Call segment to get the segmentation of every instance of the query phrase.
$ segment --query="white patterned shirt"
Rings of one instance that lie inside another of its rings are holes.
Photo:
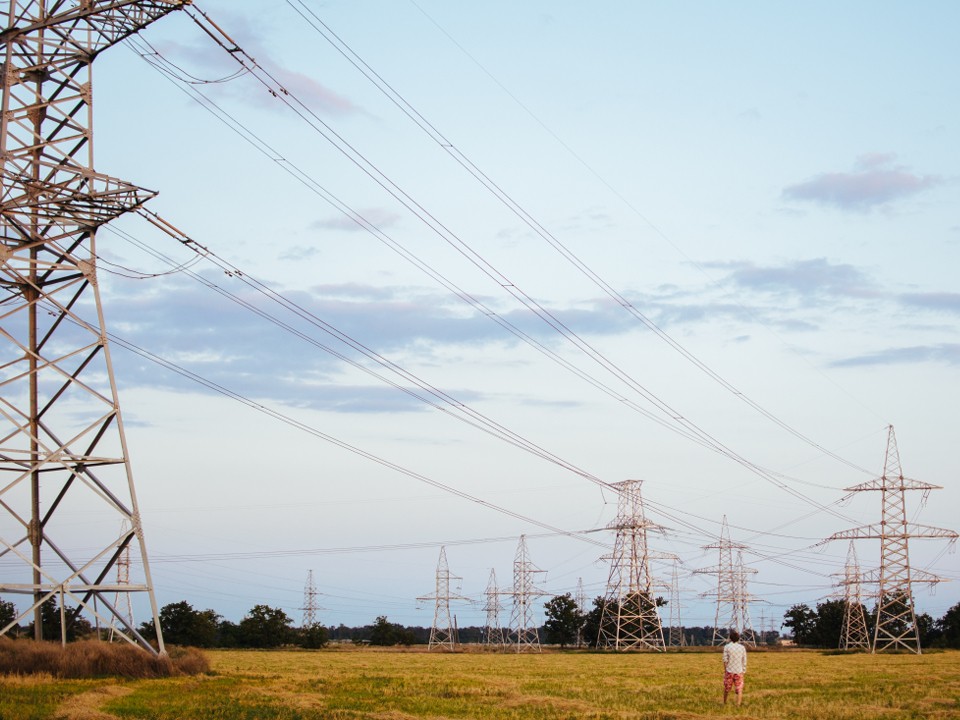
[[[723,662],[725,671],[734,674],[744,674],[747,666],[747,655],[745,647],[737,642],[730,642],[723,647]]]

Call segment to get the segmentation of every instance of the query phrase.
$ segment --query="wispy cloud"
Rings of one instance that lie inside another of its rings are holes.
[[[398,213],[383,208],[371,207],[356,210],[358,216],[371,225],[381,230],[394,226],[400,221],[401,217]],[[351,217],[343,214],[338,214],[319,219],[310,224],[310,228],[314,230],[366,231],[365,227]]]
[[[201,284],[180,276],[163,280],[163,292],[145,293],[138,287],[112,286],[110,326],[116,334],[209,380],[253,399],[341,412],[393,412],[422,410],[426,405],[408,393],[372,376],[357,376],[358,371],[342,359],[348,357],[370,368],[373,364],[341,339],[350,338],[401,365],[411,351],[421,359],[467,347],[473,350],[492,345],[507,349],[521,342],[479,311],[470,310],[446,293],[423,288],[385,287],[356,284],[326,285],[283,292],[301,311],[295,315],[272,303],[254,289],[233,280],[211,275],[209,279],[240,298],[248,307],[224,299]],[[555,315],[567,326],[585,334],[618,334],[634,328],[628,316],[610,302],[556,309]],[[196,392],[200,386],[173,372],[164,372],[143,358],[118,352],[118,373],[125,386],[160,388],[178,392]],[[542,342],[554,342],[557,335],[525,309],[504,310],[501,316]],[[465,402],[477,400],[479,392],[450,388],[450,394]],[[405,388],[411,383],[380,368],[376,371]],[[263,316],[273,315],[283,328]]]
[[[941,185],[944,181],[941,177],[934,175],[920,175],[910,171],[906,166],[895,164],[896,155],[876,153],[859,156],[852,172],[832,172],[822,173],[800,183],[788,186],[782,192],[783,197],[788,200],[811,202],[834,207],[847,211],[867,212],[877,207],[881,207]]]
[[[960,344],[938,344],[891,348],[872,353],[846,358],[832,362],[830,366],[839,368],[850,367],[879,366],[899,365],[931,362],[944,364],[952,366],[960,366]]]
[[[909,293],[901,294],[898,298],[902,304],[912,307],[953,314],[960,314],[960,293],[938,292],[928,293]]]
[[[732,284],[740,288],[758,292],[795,295],[804,298],[831,296],[859,297],[870,296],[875,292],[874,283],[857,267],[847,264],[834,264],[824,257],[789,262],[779,266],[763,266],[747,261],[707,263],[706,267],[716,268],[728,271],[723,282]]]
[[[284,87],[310,108],[322,114],[337,116],[363,114],[364,110],[347,97],[335,91],[303,72],[288,67],[267,49],[269,43],[264,42],[267,30],[261,22],[253,23],[243,14],[221,11],[215,20],[241,48]],[[235,58],[196,28],[196,40],[184,42],[166,40],[157,44],[161,57],[171,59],[178,67],[194,66],[186,71],[193,77],[213,80],[217,74],[226,78],[241,69]],[[281,102],[269,103],[263,100],[269,91],[259,83],[252,83],[241,76],[229,83],[208,85],[206,90],[246,102],[259,108],[282,107]]]

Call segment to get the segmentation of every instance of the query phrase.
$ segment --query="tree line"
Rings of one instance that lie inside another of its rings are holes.
[[[394,624],[385,616],[378,616],[372,623],[358,627],[314,625],[296,628],[292,618],[281,609],[257,604],[237,623],[227,620],[211,609],[196,610],[186,600],[165,605],[158,613],[162,634],[166,643],[183,646],[237,648],[271,648],[285,646],[320,648],[332,641],[385,646],[427,644],[432,628]],[[597,647],[606,608],[610,617],[617,609],[602,597],[595,598],[591,610],[583,611],[569,593],[553,597],[544,604],[545,623],[538,629],[544,643],[563,647],[578,646]],[[812,608],[805,604],[794,605],[785,613],[782,625],[790,630],[797,645],[825,648],[838,648],[841,641],[845,604],[843,600],[827,600]],[[937,620],[925,613],[916,616],[921,647],[960,648],[960,606],[959,602]],[[43,638],[53,640],[61,639],[61,614],[54,597],[41,606]],[[67,612],[67,640],[73,640],[92,636],[97,632],[84,617]],[[715,628],[711,626],[694,627],[679,628],[687,645],[711,645]],[[457,629],[461,643],[482,643],[486,641],[486,628],[477,625]],[[0,629],[16,619],[15,605],[0,599]],[[141,624],[139,630],[147,638],[157,635],[152,620]],[[757,638],[762,643],[774,643],[780,634],[766,631]],[[628,598],[622,602],[650,602],[646,597]],[[22,629],[24,635],[34,637],[31,623]],[[652,601],[659,606],[666,604],[661,597]],[[872,626],[873,618],[865,611],[868,626]],[[665,635],[671,629],[663,627]]]
[[[783,625],[791,630],[795,644],[823,648],[838,648],[841,644],[846,606],[845,600],[826,600],[812,608],[805,604],[796,604],[785,613]],[[960,648],[960,602],[947,610],[943,617],[936,619],[926,613],[916,614],[916,627],[921,647]],[[875,610],[871,611],[861,605],[856,611],[863,612],[869,635],[872,635],[876,619]],[[906,628],[905,623],[902,628],[891,628],[898,632]]]

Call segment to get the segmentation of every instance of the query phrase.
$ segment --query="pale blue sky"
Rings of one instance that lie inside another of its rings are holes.
[[[450,150],[461,152],[553,237],[703,363],[779,419],[874,475],[880,473],[888,422],[896,426],[906,475],[944,486],[916,519],[930,525],[954,527],[960,492],[955,446],[960,362],[960,219],[957,215],[960,125],[955,3],[649,3],[489,2],[199,2],[199,6],[321,119],[448,230],[438,233],[393,198],[250,77],[195,86],[273,149],[266,158],[126,47],[114,48],[96,63],[97,169],[160,191],[150,207],[215,254],[444,392],[608,483],[642,477],[654,519],[674,529],[656,547],[680,554],[689,570],[717,563],[707,551],[725,514],[756,569],[754,620],[780,618],[787,605],[825,597],[846,555],[845,543],[818,553],[805,549],[836,530],[879,520],[879,498],[864,493],[831,515],[663,427],[546,359],[406,261],[283,171],[295,166],[479,303],[645,410],[652,406],[561,339],[503,290],[505,283],[537,300],[644,388],[747,460],[786,476],[782,482],[818,506],[836,503],[845,487],[870,478],[798,441],[706,377],[606,295],[464,171]],[[480,597],[492,566],[508,586],[517,536],[525,532],[548,592],[571,592],[581,576],[591,597],[603,592],[605,549],[577,539],[535,537],[543,530],[426,485],[198,387],[117,348],[117,372],[159,600],[210,607],[235,620],[257,602],[281,606],[298,620],[306,571],[315,570],[325,623],[360,624],[384,612],[397,622],[429,625],[433,613],[414,599],[432,590],[439,543],[485,541],[448,547],[447,556],[466,593]],[[115,334],[331,436],[489,503],[569,531],[601,528],[613,519],[612,497],[578,476],[457,422],[237,306],[185,274],[135,281],[108,273],[102,280],[108,323]],[[185,17],[166,17],[143,35],[180,74],[211,81],[234,72],[232,61]],[[307,24],[320,19],[454,146],[446,148],[421,132]],[[211,265],[200,263],[193,271],[351,357],[358,356]],[[106,230],[99,239],[102,255],[124,267],[155,273],[165,266]],[[690,625],[712,623],[707,579],[686,577],[683,614]],[[939,541],[917,541],[913,563],[956,580],[958,563]],[[119,227],[165,254],[186,261],[183,249],[136,220]],[[917,602],[937,617],[960,598],[956,582]],[[468,247],[510,282],[496,282],[454,248]],[[461,607],[459,625],[483,623],[481,606]],[[429,547],[347,553],[333,549],[418,544]],[[863,566],[876,564],[878,545],[859,546]]]

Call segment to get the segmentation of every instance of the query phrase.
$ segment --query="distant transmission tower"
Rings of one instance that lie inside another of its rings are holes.
[[[618,489],[618,513],[615,520],[608,528],[616,531],[613,553],[609,556],[610,568],[601,617],[598,644],[602,647],[611,647],[617,650],[644,649],[665,650],[661,620],[658,614],[650,565],[651,554],[646,543],[648,530],[663,531],[661,527],[646,520],[641,495],[642,480],[627,480],[613,485]]]
[[[95,233],[101,225],[139,207],[155,194],[93,170],[91,66],[97,55],[167,14],[189,4],[189,0],[10,0],[0,44],[3,57],[0,150],[3,165],[0,207],[0,308],[3,367],[0,430],[0,504],[9,521],[1,523],[0,557],[25,569],[25,580],[0,582],[0,592],[30,596],[30,607],[1,633],[33,614],[36,639],[42,638],[41,605],[54,596],[73,607],[65,614],[67,626],[85,609],[106,625],[106,618],[116,619],[125,638],[156,654],[164,649],[120,411],[98,285]],[[155,649],[111,602],[117,587],[109,578],[127,547],[135,547],[142,576],[123,590],[148,593],[157,635]],[[130,522],[129,530],[117,536],[100,514],[105,509]]]
[[[492,567],[491,569],[488,583],[485,593],[486,600],[485,604],[486,622],[483,644],[497,648],[501,648],[507,645],[507,636],[500,619],[503,608],[500,598],[495,571]]]
[[[585,616],[587,612],[587,600],[582,577],[578,578],[575,599],[578,611]],[[584,629],[582,623],[577,630],[576,646],[579,648],[584,645]]]
[[[712,644],[721,644],[726,641],[729,630],[737,630],[746,641],[755,643],[755,635],[749,617],[748,605],[750,597],[747,591],[746,580],[747,574],[757,572],[752,569],[746,569],[742,562],[742,550],[747,549],[746,545],[735,543],[730,540],[727,519],[724,515],[719,542],[704,546],[704,549],[717,549],[719,554],[719,562],[716,566],[694,570],[700,574],[717,575],[718,579],[716,594],[716,611]],[[735,550],[738,552],[736,563],[733,558]]]
[[[918,490],[924,492],[924,500],[930,491],[942,487],[903,477],[893,425],[888,427],[888,440],[882,477],[845,489],[850,492],[879,491],[881,495],[882,517],[879,525],[869,525],[833,534],[826,542],[844,539],[879,539],[881,543],[881,561],[879,570],[876,613],[872,652],[901,649],[921,654],[919,631],[916,622],[912,584],[917,583],[935,584],[941,580],[938,576],[910,567],[908,543],[910,538],[948,538],[954,543],[959,535],[954,531],[907,522],[905,492]]]
[[[668,604],[669,617],[668,630],[668,646],[684,646],[685,644],[682,624],[679,579],[679,560],[675,559],[672,564],[672,569],[670,589],[670,598]]]
[[[441,548],[436,571],[435,592],[429,595],[419,597],[418,600],[435,600],[435,610],[433,624],[430,635],[428,649],[441,648],[454,650],[458,643],[456,627],[450,612],[450,601],[468,599],[458,594],[451,594],[450,587],[450,579],[461,580],[450,573],[444,547]]]
[[[748,575],[757,573],[755,569],[746,567],[743,562],[743,552],[738,550],[735,571],[738,593],[735,600],[735,605],[739,615],[738,627],[740,628],[741,640],[744,644],[757,646],[757,637],[751,621],[749,610],[750,604],[754,599],[748,591],[747,582]]]
[[[528,648],[540,651],[539,633],[534,618],[534,601],[547,593],[534,585],[534,574],[545,572],[539,569],[531,562],[527,548],[525,537],[521,535],[516,553],[513,568],[514,585],[509,593],[513,598],[513,603],[510,622],[511,630],[515,635],[515,645],[518,653]]]
[[[317,622],[317,615],[319,608],[317,600],[318,593],[314,579],[314,573],[311,568],[308,573],[305,585],[303,606],[302,627],[306,629],[312,628]]]
[[[843,578],[840,584],[843,588],[844,615],[839,645],[839,649],[848,650],[860,648],[869,650],[871,646],[865,608],[862,602],[862,592],[861,575],[854,541],[850,540]]]
[[[119,589],[128,586],[130,582],[130,549],[128,545],[123,551],[117,562],[117,585],[118,589],[114,596],[114,607],[124,616],[127,626],[134,626],[134,621],[132,604],[129,592]],[[116,633],[116,617],[112,617],[108,638],[112,642]],[[127,531],[127,524],[125,519],[121,525],[121,536]]]

